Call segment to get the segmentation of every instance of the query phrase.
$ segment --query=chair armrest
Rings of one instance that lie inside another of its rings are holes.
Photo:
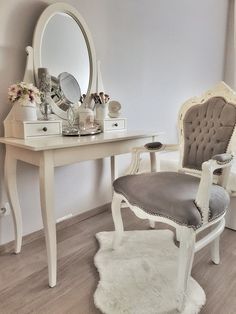
[[[222,154],[218,154],[212,157],[213,160],[216,160],[217,164],[220,165],[227,164],[231,161],[233,160],[233,155],[231,154],[226,153]]]
[[[230,170],[230,168],[233,162],[233,154],[219,154],[221,155],[216,155],[212,157],[213,158],[207,161],[202,164],[202,172],[197,194],[195,201],[196,204],[201,211],[202,212],[203,220],[203,224],[208,222],[209,212],[209,204],[212,182],[213,184],[213,175],[215,170],[219,169],[228,168],[226,172],[222,174],[223,178],[223,180],[220,185],[224,187],[226,187],[228,177]]]
[[[160,142],[150,142],[152,143],[148,143],[143,146],[139,147],[134,147],[132,150],[132,159],[131,163],[127,172],[127,174],[134,174],[138,171],[140,163],[140,155],[143,153],[150,153],[150,155],[154,155],[152,154],[155,153],[163,151],[175,151],[179,149],[179,145],[177,144],[163,144]]]
[[[132,153],[136,154],[139,153],[152,152],[169,151],[175,151],[179,150],[179,145],[177,144],[163,144],[160,142],[151,142],[149,143],[148,143],[143,146],[139,147],[135,147],[132,149]]]

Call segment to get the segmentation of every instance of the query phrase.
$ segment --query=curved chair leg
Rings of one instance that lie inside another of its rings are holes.
[[[213,263],[217,265],[220,263],[220,257],[219,246],[220,236],[218,236],[211,244],[211,258]]]
[[[122,218],[121,213],[121,206],[122,198],[116,193],[114,193],[112,203],[112,215],[115,228],[114,236],[113,241],[113,249],[115,249],[120,245],[122,238],[124,230]]]
[[[155,221],[151,220],[149,220],[149,225],[151,229],[155,229]]]
[[[194,255],[195,237],[195,233],[193,229],[185,227],[181,227],[179,231],[178,230],[178,234],[180,237],[180,241],[179,256],[178,265],[177,288],[177,308],[179,312],[183,311],[185,304],[185,299],[192,267]]]
[[[176,239],[179,243],[180,241],[180,232],[181,234],[180,229],[176,229]]]

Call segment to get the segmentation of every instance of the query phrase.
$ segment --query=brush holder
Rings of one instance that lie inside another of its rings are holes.
[[[108,103],[104,103],[106,104],[97,104],[96,109],[96,120],[103,120],[109,117],[108,114]]]

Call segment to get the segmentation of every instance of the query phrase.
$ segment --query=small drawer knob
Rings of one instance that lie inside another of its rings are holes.
[[[47,131],[47,127],[43,127],[43,131],[46,132]]]
[[[117,127],[118,125],[118,123],[114,123],[113,126]]]

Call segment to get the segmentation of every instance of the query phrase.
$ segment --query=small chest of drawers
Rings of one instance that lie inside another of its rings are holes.
[[[60,135],[62,133],[61,131],[62,127],[61,125],[61,121],[55,120],[57,121],[38,121],[31,123],[33,122],[24,122],[24,128],[25,138],[33,137],[50,136]]]
[[[4,136],[9,137],[22,138],[27,139],[32,138],[36,138],[61,135],[62,133],[62,121],[60,120],[56,120],[42,121],[38,120],[36,121],[10,121],[11,125],[10,124],[11,130],[11,134],[7,134]]]
[[[100,124],[103,131],[103,132],[116,131],[123,131],[127,129],[127,119],[125,118],[106,118],[108,119],[98,120],[96,121]]]

